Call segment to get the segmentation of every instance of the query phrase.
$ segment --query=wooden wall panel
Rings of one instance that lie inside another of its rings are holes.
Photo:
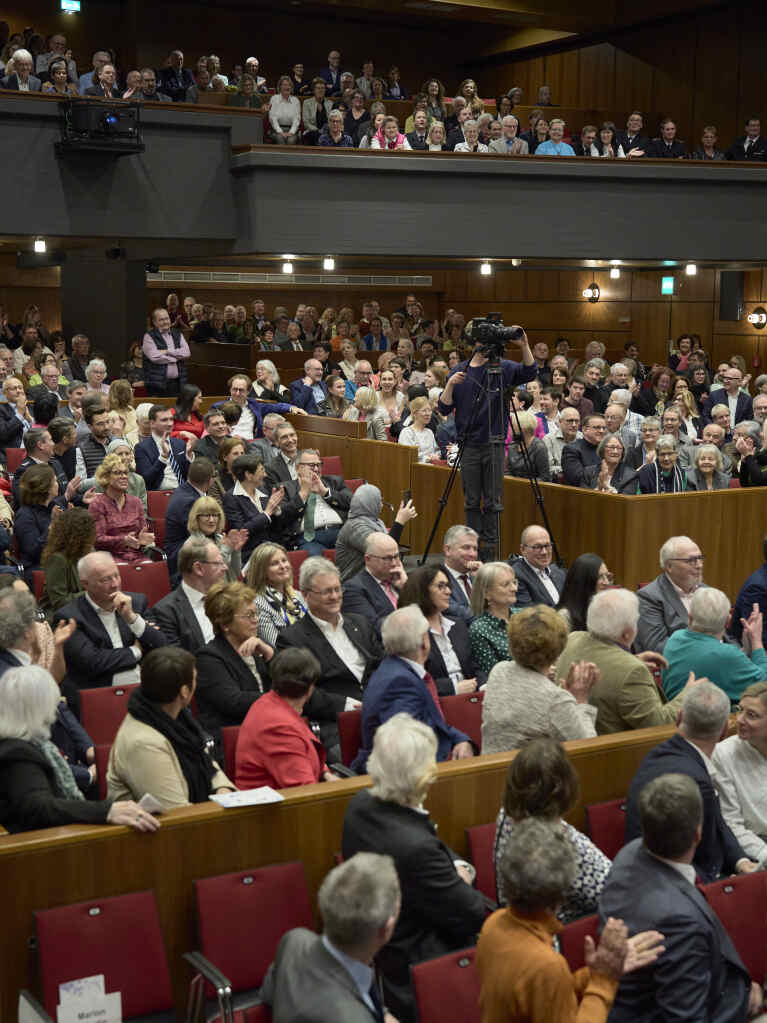
[[[753,5],[740,21],[739,58],[739,82],[737,108],[736,133],[740,133],[742,127],[750,116],[760,116],[765,119],[767,108],[767,80],[764,73],[765,39],[767,35],[767,10],[759,5]]]
[[[545,84],[550,85],[552,97],[555,103],[565,102],[578,94],[580,67],[580,51],[574,50],[545,56]]]
[[[737,116],[738,82],[739,27],[731,12],[726,10],[711,14],[698,22],[694,100],[691,141],[697,144],[705,125],[713,125],[718,128],[720,147],[726,149],[736,134],[738,123]]]
[[[620,47],[616,47],[615,60],[615,84],[614,105],[623,108],[628,112],[637,109],[644,112],[653,109],[654,68],[651,64],[639,57],[633,55]],[[623,128],[622,123],[618,128]]]
[[[615,72],[615,47],[608,43],[603,43],[594,46],[584,47],[580,52],[578,83],[578,105],[584,108],[600,108],[612,105],[615,90],[614,86]],[[571,101],[569,97],[563,96],[562,103]]]

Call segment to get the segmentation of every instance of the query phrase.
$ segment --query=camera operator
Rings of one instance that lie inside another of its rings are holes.
[[[490,445],[487,386],[490,355],[494,342],[477,342],[474,347],[471,359],[458,364],[449,377],[439,402],[439,411],[448,416],[454,409],[457,435],[460,442],[471,423],[461,462],[461,474],[464,499],[466,524],[478,532],[480,539],[480,556],[483,560],[496,558],[497,532],[496,512],[502,508],[504,463],[504,442],[507,427],[506,400],[493,400],[492,436],[503,438],[500,444]],[[505,338],[520,348],[522,363],[500,359],[503,392],[536,378],[537,368],[526,334],[520,326],[504,329]],[[518,338],[507,338],[511,332],[520,334]],[[478,392],[478,406],[471,422]]]

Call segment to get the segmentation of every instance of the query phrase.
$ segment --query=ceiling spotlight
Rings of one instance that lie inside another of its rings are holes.
[[[325,257],[323,260],[323,271],[331,271],[335,270],[335,259],[332,257]]]
[[[481,264],[480,269],[480,273],[484,276],[488,276],[492,274],[492,265],[486,261]]]
[[[592,303],[598,302],[600,297],[600,289],[596,282],[594,280],[582,293],[583,297]]]
[[[610,271],[610,275],[611,279],[619,279],[621,274],[621,270],[616,267],[612,267]]]
[[[522,265],[522,259],[518,258],[513,258],[511,261],[513,267],[518,267]]]
[[[45,239],[40,237],[34,239],[34,252],[39,253],[45,253],[47,249],[47,245]]]
[[[695,276],[697,273],[697,265],[694,263],[687,263],[685,268],[685,272],[687,276]]]
[[[753,325],[757,329],[763,329],[767,324],[767,311],[762,307],[760,306],[755,308],[752,313],[748,314],[747,319],[749,323]]]
[[[293,266],[292,262],[284,262],[282,265],[282,270],[283,274],[293,274]]]

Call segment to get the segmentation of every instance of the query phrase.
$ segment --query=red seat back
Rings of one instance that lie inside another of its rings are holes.
[[[465,829],[472,862],[476,870],[476,888],[493,901],[497,899],[494,853],[496,827],[495,822]]]
[[[293,573],[293,583],[295,588],[298,589],[299,585],[300,564],[308,557],[308,552],[304,550],[298,550],[296,551],[287,551],[287,556],[291,564]]]
[[[613,860],[625,843],[625,819],[626,801],[625,797],[601,803],[586,805],[586,813],[588,834],[596,846],[610,859]]]
[[[114,742],[118,730],[126,713],[128,701],[132,692],[137,688],[137,684],[106,687],[80,691],[81,707],[81,720],[83,727],[96,745],[110,744]]]
[[[100,900],[92,900],[35,913],[45,1011],[55,1019],[60,984],[103,973],[106,993],[121,992],[123,1019],[167,1011],[173,1009],[173,999],[154,892],[143,891]]]
[[[297,861],[195,881],[201,951],[230,981],[233,993],[260,986],[283,935],[293,927],[313,928],[313,918],[303,865]]]
[[[38,604],[44,595],[45,571],[41,570],[34,570],[31,572],[32,582],[32,588],[33,594]]]
[[[170,592],[170,582],[166,560],[161,561],[143,561],[132,563],[118,563],[123,588],[128,591],[140,593],[146,596],[150,608]]]
[[[728,486],[730,489],[735,488],[740,488],[741,484],[739,478],[730,479]]]
[[[561,950],[572,971],[579,969],[585,965],[584,950],[584,937],[591,935],[596,941],[598,933],[599,918],[598,914],[592,914],[578,919],[564,926],[559,936]]]
[[[107,782],[106,778],[108,765],[112,744],[98,744],[94,746],[95,756],[95,765],[97,769],[97,782],[99,799],[107,799]]]
[[[339,476],[343,477],[342,462],[341,457],[336,455],[327,455],[322,457],[322,475],[326,476],[331,475]]]
[[[6,448],[6,463],[8,472],[12,474],[16,472],[20,464],[24,459],[26,457],[27,453],[25,448]]]
[[[703,886],[702,891],[731,938],[752,980],[761,987],[767,973],[767,943],[764,938],[767,931],[767,873],[760,871],[754,873],[735,876]]]
[[[235,755],[238,736],[239,736],[240,726],[226,726],[221,729],[222,740],[224,755],[224,764],[220,765],[230,780],[234,780],[235,770]]]
[[[335,564],[336,560],[336,552],[334,548],[324,549],[322,555],[328,560]]]
[[[272,1014],[270,1006],[259,1004],[240,1010],[234,1011],[232,1015],[232,1023],[272,1023]],[[224,1023],[224,1018],[220,1016],[216,1016],[210,1023]]]
[[[349,490],[353,493],[361,486],[366,482],[363,478],[354,478],[349,480],[345,480],[346,485]]]
[[[337,719],[340,741],[342,763],[349,768],[360,748],[362,740],[361,729],[361,710],[352,710],[338,713]]]
[[[147,491],[147,501],[148,517],[152,520],[148,523],[148,527],[155,535],[155,543],[160,549],[164,547],[166,531],[166,514],[168,504],[175,491]]]
[[[480,1023],[481,1017],[479,1004],[480,980],[475,964],[475,948],[469,948],[411,966],[411,976],[418,1012],[419,1023],[444,1023],[448,1020],[452,1023]]]
[[[481,731],[483,691],[473,693],[459,694],[439,698],[445,719],[448,724],[467,734],[481,753]]]

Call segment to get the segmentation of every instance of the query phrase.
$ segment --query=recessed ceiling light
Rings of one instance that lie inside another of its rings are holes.
[[[693,276],[697,274],[697,265],[694,263],[687,263],[685,269],[685,273],[689,276]]]
[[[480,274],[484,276],[488,276],[492,274],[492,265],[486,261],[481,264],[480,269]]]
[[[287,261],[282,263],[282,272],[285,274],[293,274],[293,265],[291,261]]]
[[[45,253],[47,249],[47,245],[45,239],[41,237],[39,237],[34,240],[34,251],[37,253]]]
[[[328,271],[333,271],[335,268],[335,259],[332,257],[325,257],[323,261],[323,270]]]
[[[619,279],[621,274],[621,270],[614,266],[610,271],[610,277],[613,279]]]

